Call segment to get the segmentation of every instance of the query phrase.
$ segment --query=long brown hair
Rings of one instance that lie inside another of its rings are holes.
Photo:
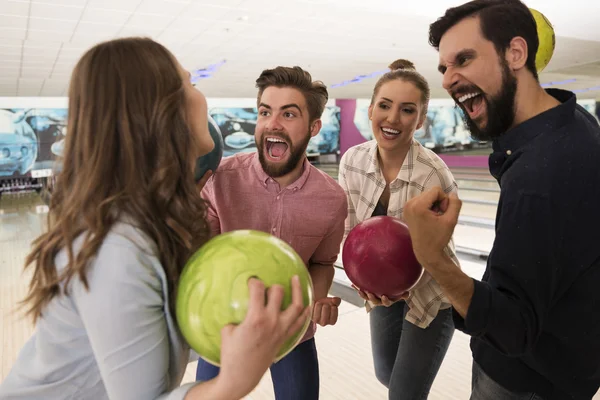
[[[28,294],[22,303],[35,323],[53,297],[61,294],[61,282],[66,289],[72,277],[80,278],[87,289],[86,266],[98,250],[107,234],[120,217],[126,216],[153,241],[169,282],[170,296],[175,296],[176,284],[183,266],[193,251],[209,238],[209,227],[205,218],[206,206],[194,184],[193,163],[199,152],[198,143],[189,129],[185,112],[185,95],[182,76],[171,53],[160,44],[146,38],[127,38],[100,43],[85,53],[74,68],[69,89],[68,123],[62,165],[52,196],[48,218],[49,230],[34,241],[32,252],[27,256],[25,268],[34,268]],[[55,256],[64,247],[68,253],[68,265],[60,275],[55,267]],[[81,250],[75,255],[72,248],[74,240],[82,234],[86,236]]]

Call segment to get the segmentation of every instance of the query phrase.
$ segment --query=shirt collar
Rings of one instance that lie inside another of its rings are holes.
[[[259,159],[258,152],[255,152],[252,162],[251,167],[254,171],[255,175],[262,184],[266,185],[270,182],[276,182],[273,178],[268,175],[263,169]],[[302,188],[308,179],[311,170],[309,160],[304,156],[303,165],[303,171],[300,177],[295,181],[286,187],[288,189],[296,189],[298,190]]]
[[[551,131],[555,130],[569,121],[573,117],[576,105],[576,98],[575,94],[569,91],[558,89],[546,89],[546,92],[558,100],[561,104],[535,116],[527,120],[515,127],[508,130],[505,134],[494,140],[493,145],[494,152],[513,152],[523,147],[530,141],[545,132]]]
[[[411,146],[404,160],[400,170],[396,178],[406,182],[410,182],[412,171],[411,166],[415,166],[419,152],[419,143],[413,139]],[[378,157],[378,148],[376,140],[374,140],[368,151],[369,161],[366,173],[369,174],[379,175],[383,177],[380,169]]]
[[[537,137],[547,132],[552,132],[571,121],[574,116],[576,105],[576,95],[572,92],[560,89],[545,89],[547,93],[557,99],[561,104],[537,115],[510,129],[492,142],[493,152],[489,158],[489,168],[492,175],[499,181],[503,172],[503,167],[506,160],[517,151],[523,148],[531,141]]]

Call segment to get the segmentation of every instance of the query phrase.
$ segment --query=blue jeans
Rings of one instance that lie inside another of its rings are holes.
[[[533,393],[517,393],[511,392],[491,379],[481,368],[477,363],[473,362],[472,371],[472,391],[470,400],[542,400],[542,397]]]
[[[276,400],[318,400],[319,396],[319,370],[317,352],[314,337],[301,343],[291,352],[285,357],[278,362],[272,365],[270,369]],[[219,368],[212,365],[201,359],[199,359],[197,368],[196,381],[205,381],[213,378],[217,376],[219,372]]]
[[[382,306],[374,307],[369,314],[370,318],[371,338],[376,378],[389,389],[389,400],[412,400],[427,399],[431,387],[446,353],[454,333],[454,324],[452,318],[451,308],[440,310],[437,316],[427,328],[423,329],[405,320],[408,307],[404,301],[400,301],[389,307]]]

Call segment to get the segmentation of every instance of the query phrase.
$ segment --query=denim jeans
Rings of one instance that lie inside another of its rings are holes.
[[[319,370],[317,352],[314,338],[301,343],[291,352],[285,357],[278,362],[272,365],[270,369],[276,400],[318,400],[319,396]],[[216,377],[219,372],[219,368],[212,365],[201,359],[199,359],[197,368],[196,381],[205,381]]]
[[[423,329],[405,320],[408,307],[404,301],[400,301],[389,307],[382,306],[374,307],[369,314],[370,320],[372,349],[374,361],[375,373],[378,380],[389,389],[389,400],[412,400],[427,399],[431,387],[446,353],[454,333],[454,324],[452,318],[451,308],[440,310],[437,316],[427,328]]]
[[[472,391],[470,400],[542,400],[542,397],[533,393],[513,393],[497,383],[486,374],[477,363],[473,362],[472,371]]]

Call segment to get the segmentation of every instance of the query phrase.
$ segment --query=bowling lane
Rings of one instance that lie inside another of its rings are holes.
[[[497,182],[485,179],[481,180],[469,179],[456,179],[457,184],[460,192],[461,191],[466,189],[471,190],[484,191],[499,192],[499,188]]]
[[[0,348],[0,382],[5,377],[15,360],[19,350],[31,334],[33,328],[30,322],[22,318],[20,314],[15,313],[15,306],[25,296],[31,273],[23,273],[23,265],[26,255],[30,249],[31,240],[39,235],[46,226],[46,216],[47,208],[43,203],[38,195],[34,193],[4,194],[0,197],[0,340],[2,340]]]
[[[480,253],[487,256],[491,250],[495,236],[495,232],[493,229],[476,227],[463,224],[460,224],[455,227],[454,236],[456,249],[460,252],[462,248],[466,251],[472,251],[475,253]]]
[[[473,217],[492,220],[496,217],[497,204],[480,204],[463,201],[461,212],[461,216]]]
[[[500,193],[496,191],[485,191],[475,190],[466,188],[460,189],[459,187],[459,196],[462,200],[466,200],[487,201],[497,203],[500,197]]]

